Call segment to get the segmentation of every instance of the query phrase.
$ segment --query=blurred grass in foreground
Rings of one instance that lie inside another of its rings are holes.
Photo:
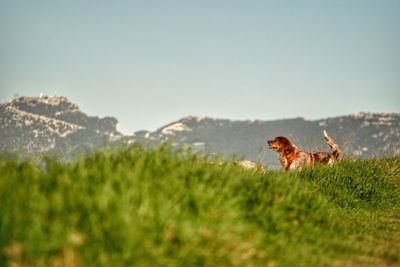
[[[162,146],[149,151],[138,146],[100,151],[66,164],[51,158],[45,159],[45,167],[40,168],[30,161],[6,157],[0,158],[0,266],[375,266],[400,265],[400,158],[365,160],[345,160],[333,167],[319,166],[299,172],[268,171],[260,173],[244,170],[232,163],[211,163],[201,156],[185,151],[172,152],[170,146]]]

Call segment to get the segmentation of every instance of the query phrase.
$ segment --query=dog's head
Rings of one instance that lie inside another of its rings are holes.
[[[279,136],[272,140],[268,140],[267,142],[270,150],[276,151],[279,153],[283,152],[286,154],[294,150],[294,146],[293,145],[289,140],[289,139],[285,137]]]

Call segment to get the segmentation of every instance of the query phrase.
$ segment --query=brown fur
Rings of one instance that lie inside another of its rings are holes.
[[[326,131],[324,131],[324,136],[327,143],[331,148],[333,150],[332,153],[324,152],[319,152],[315,153],[305,152],[298,149],[288,138],[281,136],[277,137],[273,140],[268,140],[267,142],[270,149],[278,153],[280,163],[285,170],[300,169],[307,166],[313,166],[315,163],[328,164],[330,165],[338,159],[340,155],[340,150],[338,146],[332,138],[327,135]]]

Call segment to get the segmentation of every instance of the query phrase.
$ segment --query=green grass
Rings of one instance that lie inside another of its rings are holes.
[[[167,145],[149,151],[136,146],[109,151],[100,151],[66,164],[50,158],[45,159],[45,164],[40,166],[32,161],[6,157],[0,158],[0,266],[377,266],[400,265],[400,158],[365,160],[345,160],[333,167],[319,166],[299,172],[268,171],[260,174],[245,170],[231,163],[210,163],[204,158],[186,151],[173,152]]]

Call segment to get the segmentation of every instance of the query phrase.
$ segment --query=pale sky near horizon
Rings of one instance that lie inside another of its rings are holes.
[[[216,118],[269,120],[298,117],[313,119],[342,115],[360,111],[371,112],[400,112],[400,0],[276,1],[88,1],[0,0],[0,102],[12,99],[15,94],[37,96],[41,93],[66,96],[84,112],[93,116],[115,116],[119,121],[119,130],[127,134],[141,129],[154,130],[168,123],[189,115],[207,116]]]

